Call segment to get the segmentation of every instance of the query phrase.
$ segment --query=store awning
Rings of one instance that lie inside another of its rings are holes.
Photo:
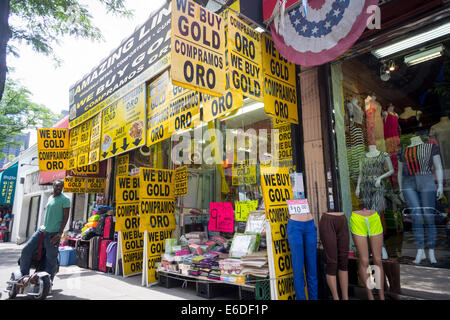
[[[66,170],[61,170],[63,171],[41,171],[39,174],[39,184],[41,185],[50,184],[57,180],[59,180],[64,179],[66,175]],[[67,129],[69,125],[69,116],[66,116],[54,125],[51,127],[56,128]]]
[[[14,201],[15,190],[16,184],[18,167],[18,163],[16,163],[0,173],[0,205],[13,205]]]
[[[289,5],[291,1],[268,0],[264,2],[264,17],[270,21],[270,27],[275,46],[282,56],[292,63],[303,66],[317,66],[335,60],[350,48],[362,34],[375,11],[375,7],[369,8],[378,4],[378,0],[319,0],[295,1],[299,3],[306,4],[306,6],[300,6],[290,9]]]

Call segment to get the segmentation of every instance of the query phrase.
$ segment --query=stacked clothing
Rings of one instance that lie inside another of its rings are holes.
[[[269,274],[267,251],[260,251],[241,257],[242,263],[242,268],[241,275],[249,275],[264,278],[268,276]]]
[[[185,238],[188,240],[189,244],[193,244],[200,245],[206,237],[206,233],[204,232],[192,232],[185,234]]]
[[[221,273],[220,269],[218,270],[211,269],[211,270],[208,275],[208,279],[213,280],[220,281],[221,279]]]
[[[242,263],[241,259],[235,259],[229,258],[227,259],[219,260],[219,266],[222,274],[229,275],[240,275],[242,270]]]

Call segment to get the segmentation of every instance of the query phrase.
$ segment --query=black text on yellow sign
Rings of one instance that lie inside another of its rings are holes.
[[[233,163],[232,170],[232,185],[236,186],[239,185],[251,185],[256,184],[256,165],[254,164],[250,164],[247,162],[245,163]]]
[[[261,34],[257,32],[251,27],[234,15],[228,14],[228,37],[230,60],[231,90],[235,90],[246,96],[259,101],[263,102],[262,81]]]
[[[128,175],[129,167],[129,154],[125,154],[118,157],[117,168],[117,176],[119,176]]]
[[[91,194],[100,193],[104,193],[106,188],[106,178],[85,178],[86,180],[86,193],[93,193]]]
[[[160,263],[162,255],[165,251],[165,240],[168,239],[173,238],[173,230],[162,230],[158,231],[147,231],[147,285],[154,283],[158,281],[157,274],[157,263]]]
[[[69,193],[86,193],[86,188],[87,182],[85,178],[79,177],[65,177],[64,182],[64,192]]]
[[[139,147],[145,144],[146,95],[145,83],[136,88],[120,99],[103,110],[102,115],[102,135],[100,148],[101,152],[100,156],[101,160],[113,157]]]
[[[210,95],[203,94],[203,121],[206,122],[222,117],[238,109],[242,106],[243,102],[243,97],[240,93],[233,91],[226,91],[225,95],[221,97],[214,97]]]
[[[183,166],[178,168],[175,170],[175,196],[181,196],[186,195],[188,190],[187,177],[187,166]]]
[[[262,40],[263,74],[263,90],[265,110],[267,114],[275,118],[292,123],[298,124],[297,98],[296,85],[295,65],[289,62],[278,52],[272,39],[269,35],[264,34]]]
[[[225,41],[224,22],[222,17],[189,0],[172,0],[172,20],[171,47],[172,63],[171,72],[173,83],[180,86],[217,96],[223,96],[225,88]]]
[[[87,175],[98,174],[99,172],[99,164],[98,162],[90,165],[79,167],[76,168],[72,170],[73,174],[76,175]]]
[[[275,147],[277,156],[279,161],[288,160],[292,160],[292,145],[291,128],[291,124],[288,122],[280,121],[277,119],[275,119],[273,127],[278,130],[278,134],[275,137]]]
[[[101,112],[92,118],[91,133],[89,151],[89,164],[91,164],[99,161],[100,159],[100,152],[101,132],[102,118],[102,114]]]
[[[69,147],[69,129],[38,129],[38,149],[39,171],[51,171],[66,170],[68,169]]]

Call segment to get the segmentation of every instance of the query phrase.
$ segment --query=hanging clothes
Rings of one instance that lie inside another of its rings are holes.
[[[386,148],[384,138],[383,120],[381,114],[381,105],[377,102],[372,99],[366,99],[366,122],[368,141],[368,145],[376,145],[378,150],[385,152]]]
[[[398,170],[398,158],[397,153],[398,155],[400,141],[399,126],[399,117],[397,113],[393,112],[388,112],[386,117],[383,119],[386,150],[390,157],[392,162],[395,173],[391,176],[389,178],[393,184],[398,184],[398,178],[397,174]]]

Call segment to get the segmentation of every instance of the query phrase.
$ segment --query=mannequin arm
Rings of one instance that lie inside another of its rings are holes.
[[[360,160],[359,165],[359,174],[356,188],[355,193],[357,198],[358,197],[359,199],[360,189],[360,185],[362,178],[362,165]]]
[[[437,199],[441,199],[443,194],[443,168],[441,159],[440,155],[435,155],[433,158],[433,163],[435,170],[436,176],[438,183],[437,195]]]
[[[404,203],[405,201],[402,190],[402,181],[403,163],[399,161],[398,162],[398,182],[400,193],[400,198]]]
[[[380,187],[381,183],[382,180],[392,175],[395,171],[393,167],[392,163],[389,156],[388,155],[385,159],[389,169],[389,171],[377,178],[375,185],[377,188]]]

